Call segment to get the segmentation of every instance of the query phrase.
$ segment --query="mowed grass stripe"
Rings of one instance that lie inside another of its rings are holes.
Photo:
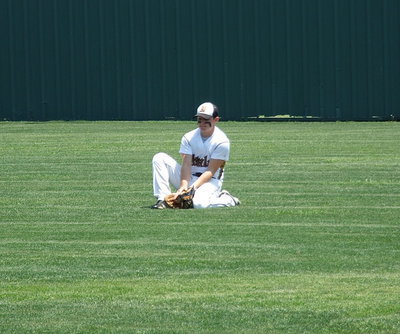
[[[326,220],[328,221],[322,221],[315,223],[279,222],[240,222],[235,221],[213,222],[208,221],[194,222],[166,221],[154,223],[150,222],[136,222],[137,225],[147,225],[151,224],[162,225],[177,225],[214,226],[218,225],[225,226],[233,225],[234,226],[238,225],[249,226],[253,225],[256,226],[285,226],[308,227],[322,226],[341,227],[346,226],[346,223],[341,223],[333,222]],[[35,222],[35,226],[60,225],[94,225],[99,223],[97,222],[78,222],[56,221],[42,221],[40,222]],[[384,229],[389,228],[396,229],[400,229],[400,226],[382,223],[376,224],[363,224],[351,223],[352,227]],[[31,222],[2,221],[0,224],[11,225],[21,225],[32,226]],[[115,224],[111,222],[104,222],[101,224]],[[6,243],[8,239],[3,239],[4,243]]]

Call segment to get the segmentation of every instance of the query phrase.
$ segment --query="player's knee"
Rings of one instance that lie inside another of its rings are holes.
[[[204,209],[208,207],[209,206],[205,204],[205,203],[197,201],[193,201],[193,208],[196,209]]]
[[[196,194],[193,199],[193,208],[196,209],[204,209],[209,207],[210,202],[208,198],[204,196],[197,196],[197,194]]]
[[[162,152],[155,154],[153,157],[152,161],[153,165],[161,162],[165,160],[165,157],[168,155],[165,153]]]

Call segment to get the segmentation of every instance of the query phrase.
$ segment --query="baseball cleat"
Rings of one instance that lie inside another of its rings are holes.
[[[235,206],[237,206],[241,204],[240,200],[236,197],[232,196],[227,190],[222,190],[219,196],[224,195],[226,195],[232,198],[235,204]]]
[[[158,200],[152,207],[151,205],[151,209],[165,209],[167,208],[166,204],[164,200]]]

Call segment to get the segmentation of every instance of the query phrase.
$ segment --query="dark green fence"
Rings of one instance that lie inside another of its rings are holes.
[[[0,120],[51,120],[68,119],[109,120],[190,119],[197,104],[210,100],[219,105],[225,119],[239,120],[251,117],[285,115],[328,120],[354,120],[395,119],[400,117],[400,0],[0,0]]]

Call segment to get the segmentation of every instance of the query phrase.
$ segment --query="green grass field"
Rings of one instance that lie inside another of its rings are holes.
[[[198,210],[149,210],[152,203],[151,158],[161,150],[177,158],[181,135],[196,126],[190,122],[80,122],[12,123],[2,122],[0,130],[0,333],[363,333],[400,333],[400,123],[281,123],[225,122],[219,124],[232,141],[231,159],[226,168],[225,188],[241,199],[243,205],[233,208]]]

